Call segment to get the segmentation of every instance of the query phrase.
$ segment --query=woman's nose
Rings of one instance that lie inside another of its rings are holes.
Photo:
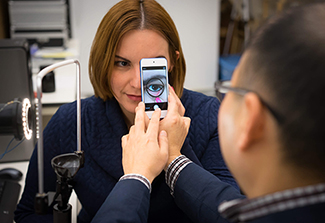
[[[140,81],[140,70],[139,66],[135,66],[133,72],[131,73],[133,73],[132,77],[130,81],[130,84],[132,87],[140,89],[141,86]]]

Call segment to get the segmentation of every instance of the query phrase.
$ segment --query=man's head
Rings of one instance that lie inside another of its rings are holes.
[[[229,93],[224,100],[220,112],[220,140],[224,156],[229,167],[246,193],[251,183],[258,181],[257,175],[264,172],[274,178],[278,175],[279,182],[283,176],[289,178],[294,176],[285,176],[285,172],[290,173],[299,173],[296,177],[308,176],[313,179],[325,181],[325,125],[325,4],[316,4],[292,9],[270,20],[254,34],[242,58],[232,80],[232,86],[252,91],[243,96],[233,93]],[[281,167],[284,174],[280,176]]]

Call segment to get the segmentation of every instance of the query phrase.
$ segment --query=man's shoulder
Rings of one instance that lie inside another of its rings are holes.
[[[324,202],[316,204],[303,206],[288,210],[284,211],[279,211],[251,221],[253,223],[269,223],[273,222],[282,223],[290,222],[301,223],[306,223],[304,222],[312,223],[325,222],[325,202]]]

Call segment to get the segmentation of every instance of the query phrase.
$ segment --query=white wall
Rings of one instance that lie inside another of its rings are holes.
[[[218,68],[219,36],[220,6],[220,0],[157,0],[168,12],[173,19],[178,29],[187,65],[187,71],[185,83],[186,88],[199,91],[211,91],[217,76]],[[78,39],[80,43],[80,60],[82,68],[82,88],[83,96],[87,96],[93,94],[93,90],[88,77],[88,61],[91,44],[99,24],[102,18],[111,7],[119,1],[117,0],[70,0],[71,6],[72,33],[74,38]]]

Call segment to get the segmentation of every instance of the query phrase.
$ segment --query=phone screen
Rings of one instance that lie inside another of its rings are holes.
[[[166,66],[157,66],[155,67],[142,67],[143,83],[143,100],[145,104],[145,110],[148,111],[154,111],[158,105],[161,110],[167,110],[168,94],[167,70]]]

